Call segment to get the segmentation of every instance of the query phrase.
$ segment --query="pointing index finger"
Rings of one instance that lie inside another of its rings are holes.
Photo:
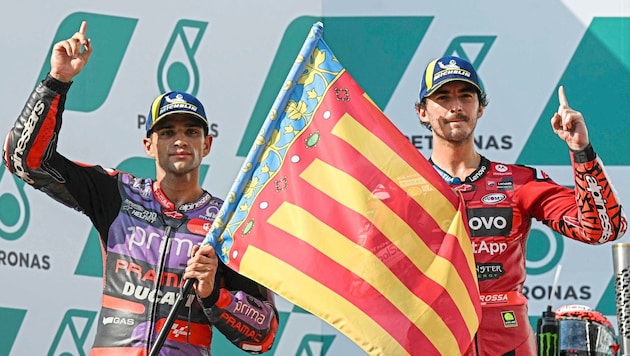
[[[82,21],[79,32],[84,35],[86,34],[87,28],[87,23],[86,21]]]
[[[568,101],[565,94],[563,86],[560,86],[558,90],[558,97],[560,105],[563,106],[569,107]]]

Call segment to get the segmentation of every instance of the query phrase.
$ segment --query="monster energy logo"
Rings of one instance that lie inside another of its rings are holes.
[[[551,356],[555,356],[558,354],[557,352],[559,340],[559,336],[557,333],[549,332],[539,333],[538,336],[538,355]]]

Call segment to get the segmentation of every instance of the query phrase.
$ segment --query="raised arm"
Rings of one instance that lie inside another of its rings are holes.
[[[576,111],[570,107],[564,91],[564,87],[560,86],[558,90],[559,107],[557,112],[552,116],[551,125],[554,131],[561,139],[567,143],[568,147],[572,150],[577,151],[585,149],[589,144],[588,133],[584,118],[580,112]]]
[[[86,37],[87,27],[87,22],[83,21],[79,30],[70,38],[56,43],[53,47],[51,55],[51,69],[50,74],[53,78],[66,83],[71,81],[84,67],[87,63],[92,52],[92,48],[90,40]]]
[[[34,90],[24,106],[13,127],[9,132],[4,147],[3,162],[9,171],[27,183],[49,195],[53,198],[72,208],[80,210],[76,201],[67,190],[64,179],[53,163],[65,160],[56,151],[58,134],[61,128],[62,118],[66,97],[73,77],[81,71],[87,62],[92,50],[90,42],[86,37],[87,23],[83,21],[79,31],[70,38],[54,44],[51,56],[51,72]]]
[[[575,186],[572,193],[569,189],[550,185],[543,182],[533,184],[540,193],[532,195],[543,197],[534,204],[537,217],[558,232],[573,239],[590,244],[600,244],[616,240],[623,236],[627,228],[627,220],[618,195],[605,171],[603,163],[596,153],[589,140],[586,125],[582,114],[570,107],[562,86],[558,89],[559,108],[551,120],[552,129],[569,147],[574,176]]]

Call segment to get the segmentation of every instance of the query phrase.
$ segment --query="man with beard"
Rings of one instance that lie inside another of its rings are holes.
[[[591,145],[583,116],[569,106],[562,86],[558,89],[559,107],[551,119],[552,128],[559,138],[566,142],[575,177],[575,188],[571,189],[555,183],[543,172],[531,167],[490,161],[475,149],[474,130],[488,103],[474,67],[466,60],[452,55],[431,61],[424,70],[416,110],[422,125],[432,131],[433,145],[430,161],[441,176],[456,190],[460,191],[466,203],[468,224],[477,270],[482,308],[482,318],[480,326],[467,355],[534,355],[536,351],[535,335],[528,321],[527,300],[522,292],[526,274],[526,247],[532,219],[536,219],[562,235],[587,244],[600,244],[616,240],[625,233],[627,222],[618,198],[606,174],[602,163]]]

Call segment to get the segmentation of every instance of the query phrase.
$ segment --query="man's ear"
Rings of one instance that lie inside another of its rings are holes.
[[[204,140],[204,145],[203,156],[207,156],[209,153],[210,152],[213,140],[213,136],[209,135],[207,135]]]
[[[143,138],[143,143],[146,155],[150,157],[155,157],[152,149],[153,145],[151,144],[153,143],[151,138]]]
[[[419,119],[421,123],[428,123],[429,121],[427,115],[426,109],[419,105],[416,106],[416,111]]]
[[[477,119],[481,118],[482,117],[484,112],[484,108],[483,106],[479,106],[477,117]]]

